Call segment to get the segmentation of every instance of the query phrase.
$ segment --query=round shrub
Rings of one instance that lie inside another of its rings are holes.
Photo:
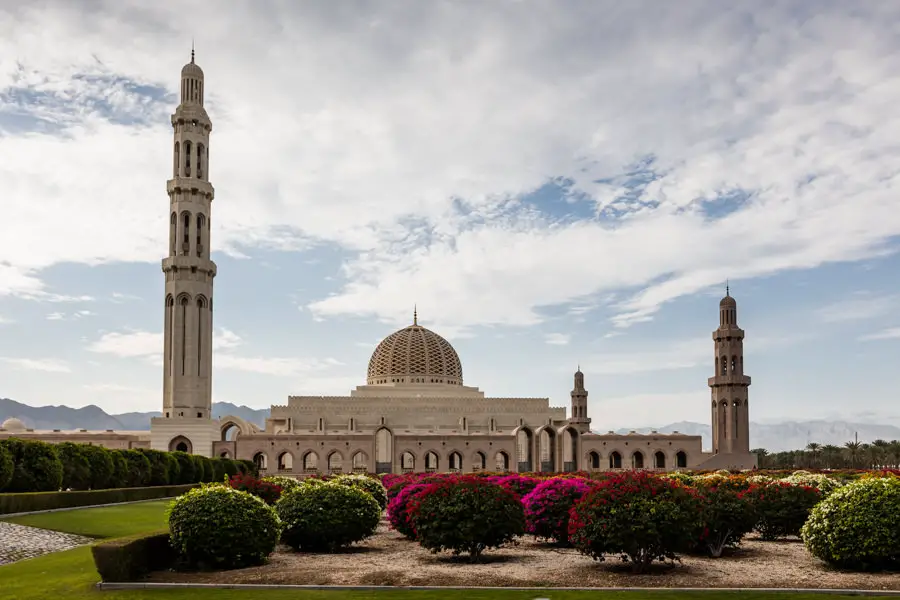
[[[378,504],[370,494],[356,487],[331,483],[318,485],[305,484],[284,494],[275,507],[284,526],[281,541],[296,550],[313,551],[333,551],[363,540],[374,534],[380,519],[381,511]]]
[[[14,466],[12,455],[10,452],[2,442],[0,442],[0,491],[3,491],[13,478]]]
[[[558,544],[568,545],[568,532],[569,512],[573,505],[588,492],[596,487],[597,483],[585,479],[571,478],[551,478],[540,483],[522,499],[526,520],[526,532],[540,538],[551,540]]]
[[[488,477],[487,480],[491,482],[513,491],[521,498],[525,496],[535,488],[540,481],[538,479],[514,473],[505,475]]]
[[[178,462],[178,474],[176,484],[183,485],[191,484],[197,482],[196,469],[197,462],[193,460],[191,455],[186,452],[178,451],[174,451],[169,454]]]
[[[90,488],[91,481],[90,462],[86,451],[87,445],[68,442],[63,442],[56,445],[57,452],[63,467],[62,489],[81,490],[86,490]]]
[[[152,466],[148,456],[138,450],[130,449],[118,451],[125,460],[127,467],[126,479],[124,485],[127,487],[138,487],[149,486],[151,479],[151,472]]]
[[[449,550],[455,555],[466,553],[472,561],[477,561],[485,549],[499,548],[525,533],[525,519],[524,510],[519,495],[507,487],[491,483],[485,478],[464,476],[451,477],[429,485],[411,498],[407,508],[410,524],[420,545],[434,553]]]
[[[426,488],[430,484],[420,483],[413,483],[403,486],[397,494],[393,496],[387,506],[387,517],[393,529],[410,539],[414,539],[415,533],[410,522],[408,511],[410,501],[417,493]]]
[[[842,485],[837,481],[823,474],[817,474],[796,472],[791,475],[781,480],[796,485],[802,485],[817,488],[823,493],[823,496],[828,496]]]
[[[63,474],[63,467],[54,445],[45,442],[34,440],[25,440],[17,438],[8,438],[3,443],[10,454],[14,465],[13,475],[4,491],[9,493],[24,492],[58,491],[61,486]]]
[[[364,475],[354,474],[345,474],[334,478],[330,481],[342,485],[346,485],[359,488],[368,493],[375,499],[382,511],[384,510],[388,502],[386,490],[381,481]]]
[[[698,485],[697,489],[700,494],[702,509],[703,529],[697,545],[699,550],[715,558],[720,557],[726,547],[731,548],[739,546],[744,536],[752,531],[757,521],[753,504],[745,492],[729,486],[726,481],[726,485]]]
[[[121,450],[107,450],[113,465],[113,475],[110,484],[110,488],[119,488],[128,487],[128,482],[130,477],[129,468],[129,464]]]
[[[677,559],[677,553],[687,552],[695,546],[702,531],[702,522],[700,501],[695,491],[669,479],[654,477],[642,472],[613,476],[599,483],[597,488],[583,497],[570,511],[569,540],[581,553],[602,562],[605,554],[619,555],[623,561],[632,563],[633,572],[643,572],[656,560]]]
[[[81,450],[88,462],[89,480],[89,488],[95,490],[113,488],[114,478],[114,464],[110,452],[104,447],[85,444],[81,444]]]
[[[763,540],[774,540],[788,536],[798,536],[812,509],[823,497],[822,492],[816,488],[802,485],[796,485],[782,481],[771,482],[773,483],[752,486],[746,493],[746,497],[752,502],[754,512],[757,518],[755,529]]]
[[[170,543],[187,566],[200,568],[217,569],[239,568],[263,564],[276,547],[280,532],[280,523],[275,510],[260,499],[249,494],[219,485],[212,485],[193,489],[173,501],[167,513],[170,535]]]
[[[808,519],[801,529],[801,537],[806,547],[812,555],[836,567],[863,570],[895,569],[900,567],[900,527],[897,522],[900,511],[900,478],[886,477],[861,479],[836,490],[820,503],[813,508]]]
[[[298,479],[286,476],[268,476],[262,478],[260,481],[275,485],[281,488],[281,493],[284,494],[302,485]]]
[[[255,478],[251,475],[238,474],[231,477],[228,481],[228,486],[237,490],[248,493],[261,499],[268,505],[273,505],[278,501],[282,494],[282,488],[276,484]]]

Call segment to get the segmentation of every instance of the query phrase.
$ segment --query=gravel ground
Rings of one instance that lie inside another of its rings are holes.
[[[66,550],[90,543],[94,540],[82,536],[30,527],[0,521],[0,565],[53,552]]]
[[[344,552],[333,554],[296,553],[285,547],[280,547],[265,566],[222,572],[200,573],[159,572],[151,575],[148,581],[167,582],[245,583],[328,585],[376,585],[407,586],[412,585],[477,586],[696,587],[821,588],[850,589],[900,589],[900,573],[862,574],[834,571],[810,556],[800,541],[764,542],[753,538],[746,540],[741,549],[719,559],[684,557],[681,564],[656,566],[650,574],[634,575],[616,557],[598,563],[570,549],[558,549],[523,538],[518,545],[486,553],[482,564],[470,564],[449,554],[433,555],[395,533],[383,521],[374,537]]]

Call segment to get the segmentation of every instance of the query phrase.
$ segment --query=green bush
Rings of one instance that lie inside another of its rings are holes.
[[[121,450],[110,449],[108,452],[113,465],[113,475],[109,487],[120,488],[125,487],[129,487],[129,482],[131,478],[129,471],[129,463],[125,456]]]
[[[227,477],[231,477],[241,472],[240,471],[237,461],[232,459],[224,458],[218,459],[223,463],[224,467],[224,472]]]
[[[60,509],[158,499],[177,496],[191,489],[194,485],[186,486],[166,486],[96,490],[17,493],[6,493],[0,494],[0,514],[9,514],[25,512]]]
[[[407,513],[416,539],[422,547],[434,553],[447,550],[456,555],[467,553],[471,561],[477,561],[487,548],[498,548],[524,534],[526,521],[523,506],[515,490],[488,481],[484,478],[465,476],[447,478],[442,481],[430,484],[410,498],[407,504]]]
[[[302,485],[284,494],[275,506],[283,525],[282,542],[297,550],[312,551],[332,551],[360,541],[374,534],[380,519],[381,511],[375,499],[368,493],[357,487],[329,483],[320,485]]]
[[[188,484],[198,482],[196,467],[197,462],[192,459],[192,455],[181,451],[174,451],[169,454],[178,462],[178,477],[177,482],[180,484]]]
[[[197,482],[213,482],[214,472],[212,462],[210,458],[198,455],[190,455],[195,464],[195,476]]]
[[[148,457],[151,466],[149,485],[166,485],[178,483],[179,478],[179,473],[180,467],[177,459],[172,456],[170,452],[165,452],[158,450],[145,448],[138,450]]]
[[[697,548],[715,559],[721,556],[725,548],[734,548],[739,546],[744,536],[752,531],[757,521],[753,503],[747,496],[745,492],[732,489],[727,486],[698,484],[697,488],[700,494],[703,520],[703,530]]]
[[[147,534],[147,533],[106,541],[92,546],[91,550],[96,568],[103,582],[133,582],[153,571],[163,570],[174,566],[176,555],[170,544],[169,531],[163,530]]]
[[[278,542],[281,526],[275,509],[253,495],[220,485],[214,485],[194,489],[176,499],[171,505],[167,513],[172,546],[187,566],[193,567],[219,569],[239,568],[263,564],[275,548]]]
[[[81,490],[89,489],[91,483],[90,460],[87,453],[84,449],[87,445],[68,442],[63,442],[56,445],[57,453],[63,466],[62,489]]]
[[[625,562],[631,561],[633,572],[643,573],[654,561],[677,560],[679,553],[693,550],[702,532],[702,511],[697,492],[671,479],[651,476],[643,471],[612,476],[599,482],[597,490],[589,493],[571,509],[569,527],[569,541],[581,553],[600,561],[605,560],[605,555],[617,555]]]
[[[246,459],[242,459],[237,461],[241,466],[241,472],[245,474],[249,474],[255,477],[259,477],[259,471],[258,467],[254,461]]]
[[[342,474],[330,480],[330,481],[341,485],[345,485],[358,488],[370,494],[378,503],[379,507],[383,511],[387,505],[388,500],[386,490],[381,481],[364,475],[356,474]]]
[[[900,513],[900,479],[893,477],[860,479],[836,490],[814,508],[801,530],[801,538],[812,555],[836,567],[863,570],[895,569],[900,567],[900,526],[898,520]]]
[[[791,484],[783,481],[776,481],[767,484],[753,485],[745,494],[752,504],[757,520],[755,529],[763,540],[774,540],[788,536],[798,536],[812,509],[824,496],[819,489],[808,486]]]
[[[100,446],[88,445],[82,445],[82,451],[87,460],[89,465],[90,483],[90,489],[107,489],[115,486],[114,483],[115,466],[111,453],[107,449]]]
[[[55,448],[52,444],[35,440],[27,440],[16,438],[9,438],[0,442],[11,454],[14,465],[13,476],[4,491],[13,493],[17,492],[58,491],[62,483],[63,467]]]
[[[301,486],[301,482],[296,478],[285,476],[269,476],[261,478],[261,481],[279,486],[282,490],[282,495]]]
[[[12,455],[5,445],[0,442],[0,491],[3,491],[12,480],[14,469],[14,465]]]
[[[149,486],[151,481],[151,472],[152,466],[148,457],[144,453],[134,449],[116,451],[126,460],[127,472],[125,482],[125,487],[142,487]]]

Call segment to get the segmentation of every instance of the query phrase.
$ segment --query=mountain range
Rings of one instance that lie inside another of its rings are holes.
[[[893,440],[900,439],[900,427],[887,424],[854,423],[841,420],[810,420],[770,423],[750,423],[752,448],[761,447],[773,452],[804,448],[809,443],[842,445],[858,436],[859,442],[870,442],[876,439]],[[79,429],[140,431],[148,430],[151,417],[161,416],[161,412],[131,412],[111,415],[93,404],[79,409],[62,406],[31,406],[0,397],[0,423],[10,417],[19,418],[28,428],[71,430]],[[648,433],[653,430],[663,433],[679,432],[685,434],[702,436],[704,449],[711,447],[711,427],[707,424],[684,421],[660,427],[636,427],[619,429],[615,433],[627,433],[632,430],[641,433]],[[269,409],[256,409],[224,402],[213,403],[213,417],[217,418],[227,415],[235,415],[262,427],[269,414]]]

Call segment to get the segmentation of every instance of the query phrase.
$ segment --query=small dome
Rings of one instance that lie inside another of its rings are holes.
[[[4,429],[8,431],[26,431],[26,426],[22,421],[14,417],[6,419],[1,425],[0,423],[0,428]]]
[[[203,79],[204,75],[203,71],[197,64],[192,61],[184,66],[181,73],[182,78],[191,77],[201,79]]]
[[[369,362],[367,376],[367,385],[386,385],[398,383],[435,383],[455,385],[462,385],[463,381],[461,362],[454,348],[441,336],[415,323],[390,335],[377,346]]]
[[[734,298],[729,295],[727,295],[721,299],[720,303],[720,307],[724,308],[725,307],[736,307],[736,302]]]

